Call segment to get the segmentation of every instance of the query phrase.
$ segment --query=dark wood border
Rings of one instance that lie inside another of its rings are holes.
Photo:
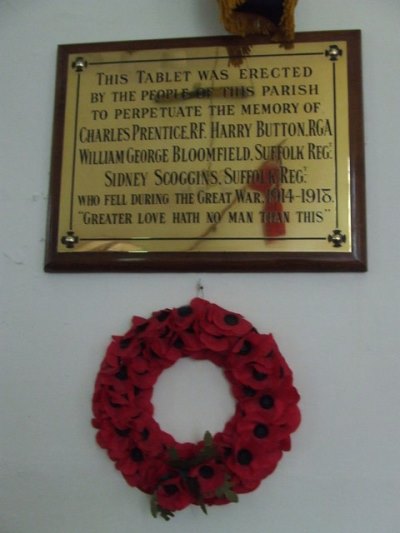
[[[358,29],[327,32],[305,32],[296,34],[296,42],[347,41],[348,48],[349,116],[351,205],[352,253],[298,252],[265,253],[259,252],[201,252],[189,253],[181,252],[159,253],[151,252],[144,254],[95,252],[57,253],[58,221],[63,138],[63,121],[66,93],[67,54],[76,53],[133,49],[152,49],[181,47],[196,47],[214,45],[265,44],[265,38],[259,37],[242,39],[231,36],[178,39],[59,45],[58,52],[51,172],[45,265],[46,272],[85,272],[118,271],[158,272],[162,271],[179,272],[188,271],[230,272],[297,271],[302,272],[367,271],[364,159],[364,144],[361,57],[361,33]]]

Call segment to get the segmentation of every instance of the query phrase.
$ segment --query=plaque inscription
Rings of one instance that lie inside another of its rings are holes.
[[[228,52],[238,41],[234,37],[76,45],[59,46],[49,226],[46,271],[90,270],[256,270],[366,270],[365,245],[361,87],[359,31],[299,34],[294,47],[288,50],[253,38],[249,55],[237,61]]]

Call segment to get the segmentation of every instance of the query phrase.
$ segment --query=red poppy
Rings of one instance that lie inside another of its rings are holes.
[[[197,298],[192,299],[190,303],[190,306],[194,309],[196,316],[196,323],[199,324],[205,319],[210,302],[207,301],[201,298],[195,297]]]
[[[245,360],[241,362],[231,370],[232,374],[237,381],[256,390],[261,390],[270,387],[278,386],[281,378],[281,373],[280,366],[272,359],[264,358],[253,361],[251,360]]]
[[[166,460],[164,456],[160,456],[147,461],[145,466],[147,467],[142,471],[141,479],[137,486],[139,489],[147,494],[153,494],[160,483],[160,479],[166,479],[172,475],[170,469],[167,464]]]
[[[245,479],[240,477],[236,473],[232,472],[231,475],[232,486],[236,494],[243,494],[254,491],[261,483],[262,479],[266,476],[260,476],[256,479]]]
[[[169,309],[164,309],[164,310],[154,313],[150,319],[145,319],[141,317],[133,317],[132,321],[134,336],[140,340],[148,338],[155,335],[159,332],[163,330],[165,326],[168,322],[166,319],[168,318],[170,311]]]
[[[201,495],[205,498],[214,497],[217,489],[222,486],[225,480],[226,470],[223,464],[214,460],[213,460],[203,463],[192,468],[189,472],[189,476],[193,478],[197,481]]]
[[[179,349],[182,357],[182,353],[193,355],[191,354],[202,353],[204,350],[204,345],[198,335],[190,331],[182,331],[178,332],[173,341],[173,345]]]
[[[287,410],[288,406],[293,406],[297,404],[300,398],[300,397],[296,389],[292,385],[286,386],[283,385],[278,388],[271,390],[257,391],[257,394],[247,398],[241,404],[244,412],[250,415],[255,412],[256,413],[262,412],[263,418],[269,422],[278,420],[283,414]]]
[[[273,472],[282,456],[282,452],[280,449],[274,450],[267,450],[263,444],[251,438],[239,438],[236,441],[232,450],[226,461],[226,465],[228,469],[236,474],[241,480],[248,481],[258,481]]]
[[[220,333],[230,336],[235,336],[244,335],[254,328],[253,326],[239,314],[228,311],[214,304],[210,304],[207,315],[208,322],[218,327]]]
[[[147,355],[153,362],[154,366],[163,369],[167,368],[177,361],[181,356],[181,352],[178,346],[174,345],[177,343],[171,343],[170,339],[160,338],[155,338],[149,339],[147,350]]]
[[[242,362],[246,360],[257,360],[264,357],[271,357],[271,353],[276,349],[276,345],[272,335],[270,334],[258,334],[256,331],[252,330],[245,336],[239,339],[232,348],[232,352],[230,355],[230,364],[233,366],[241,363],[235,360],[238,359]]]
[[[126,456],[116,461],[116,468],[121,471],[125,478],[129,479],[130,484],[133,486],[139,486],[142,478],[142,471],[146,470],[145,455],[139,446],[133,445],[129,450]]]
[[[143,388],[152,388],[157,380],[162,370],[162,366],[158,362],[153,360],[148,354],[142,354],[142,355],[133,359],[128,370],[131,383],[135,386]]]
[[[194,497],[183,483],[182,479],[177,476],[175,477],[161,482],[155,492],[158,505],[165,510],[175,511],[184,509],[189,505],[195,502]]]
[[[257,447],[262,448],[263,452],[267,451],[271,451],[275,449],[284,449],[287,445],[287,438],[291,432],[288,425],[284,421],[272,423],[266,420],[260,411],[249,416],[244,415],[236,420],[236,432],[246,438],[250,441],[254,441],[254,445]]]
[[[132,439],[143,452],[147,458],[152,458],[157,457],[165,453],[165,448],[174,444],[172,437],[168,434],[162,431],[158,423],[152,417],[144,416],[136,419],[132,425]]]
[[[95,426],[99,431],[97,432],[96,439],[99,445],[103,448],[107,449],[110,458],[115,461],[124,457],[125,457],[130,447],[130,440],[131,428],[127,427],[123,428],[118,428],[114,426],[109,419],[104,419]]]
[[[113,337],[112,341],[108,347],[104,358],[101,364],[100,369],[100,373],[109,374],[113,375],[119,371],[121,362],[118,337]]]
[[[188,459],[192,458],[200,451],[202,447],[202,443],[193,443],[189,442],[181,443],[174,442],[173,447],[179,459]]]

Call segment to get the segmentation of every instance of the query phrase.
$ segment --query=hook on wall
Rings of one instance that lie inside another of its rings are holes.
[[[204,298],[204,287],[200,278],[197,282],[196,286],[197,296],[198,297]]]

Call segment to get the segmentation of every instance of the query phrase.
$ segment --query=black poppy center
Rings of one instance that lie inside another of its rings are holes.
[[[131,338],[124,338],[126,339],[121,339],[119,343],[121,349],[125,349],[126,348],[130,345],[133,339]]]
[[[228,314],[224,316],[224,321],[226,325],[232,326],[237,325],[239,321],[239,319],[236,315],[232,314]]]
[[[246,397],[253,397],[257,394],[256,390],[249,386],[244,386],[243,388],[243,392]]]
[[[173,344],[175,348],[180,349],[184,346],[184,343],[181,337],[177,337],[174,342]]]
[[[135,462],[139,462],[143,461],[144,458],[143,453],[138,447],[136,447],[132,449],[131,454],[130,454],[133,461]]]
[[[229,457],[232,453],[232,448],[227,447],[225,448],[224,449],[224,457]]]
[[[257,381],[261,381],[265,380],[268,376],[268,374],[263,372],[259,372],[257,369],[253,368],[252,373],[253,378]]]
[[[128,373],[126,365],[122,364],[121,363],[119,371],[115,374],[115,376],[116,378],[121,381],[124,381],[128,379]]]
[[[245,466],[249,465],[253,459],[253,455],[252,454],[249,450],[245,449],[240,449],[237,455],[237,459],[240,465]]]
[[[162,311],[157,315],[157,319],[160,323],[161,322],[165,321],[168,317],[169,315],[169,311],[164,310],[166,311]]]
[[[250,341],[246,340],[245,340],[239,352],[240,355],[248,355],[250,352],[252,348],[252,345]]]
[[[260,398],[259,402],[260,406],[264,409],[269,409],[273,408],[274,404],[274,400],[272,396],[268,395],[264,395]]]
[[[141,433],[142,438],[144,441],[148,439],[149,437],[149,430],[146,428],[144,428]]]
[[[186,317],[191,315],[193,311],[194,310],[190,307],[192,306],[183,306],[179,308],[178,309],[178,315],[181,317]]]
[[[153,359],[160,359],[160,356],[152,349],[150,349],[150,354]]]
[[[253,435],[254,433],[255,437],[260,438],[260,439],[265,438],[268,436],[269,432],[268,426],[266,426],[266,425],[261,423],[256,425],[253,431]]]
[[[164,338],[167,337],[170,331],[170,329],[166,326],[160,334],[160,338]]]
[[[169,496],[171,496],[177,493],[178,491],[179,490],[177,486],[173,484],[166,484],[165,486],[164,484],[164,489],[165,493]]]
[[[205,479],[209,479],[213,477],[214,473],[214,469],[210,466],[208,465],[204,465],[200,467],[199,472],[200,476]]]
[[[121,437],[127,437],[131,433],[131,429],[130,428],[124,429],[115,428],[115,432]]]

